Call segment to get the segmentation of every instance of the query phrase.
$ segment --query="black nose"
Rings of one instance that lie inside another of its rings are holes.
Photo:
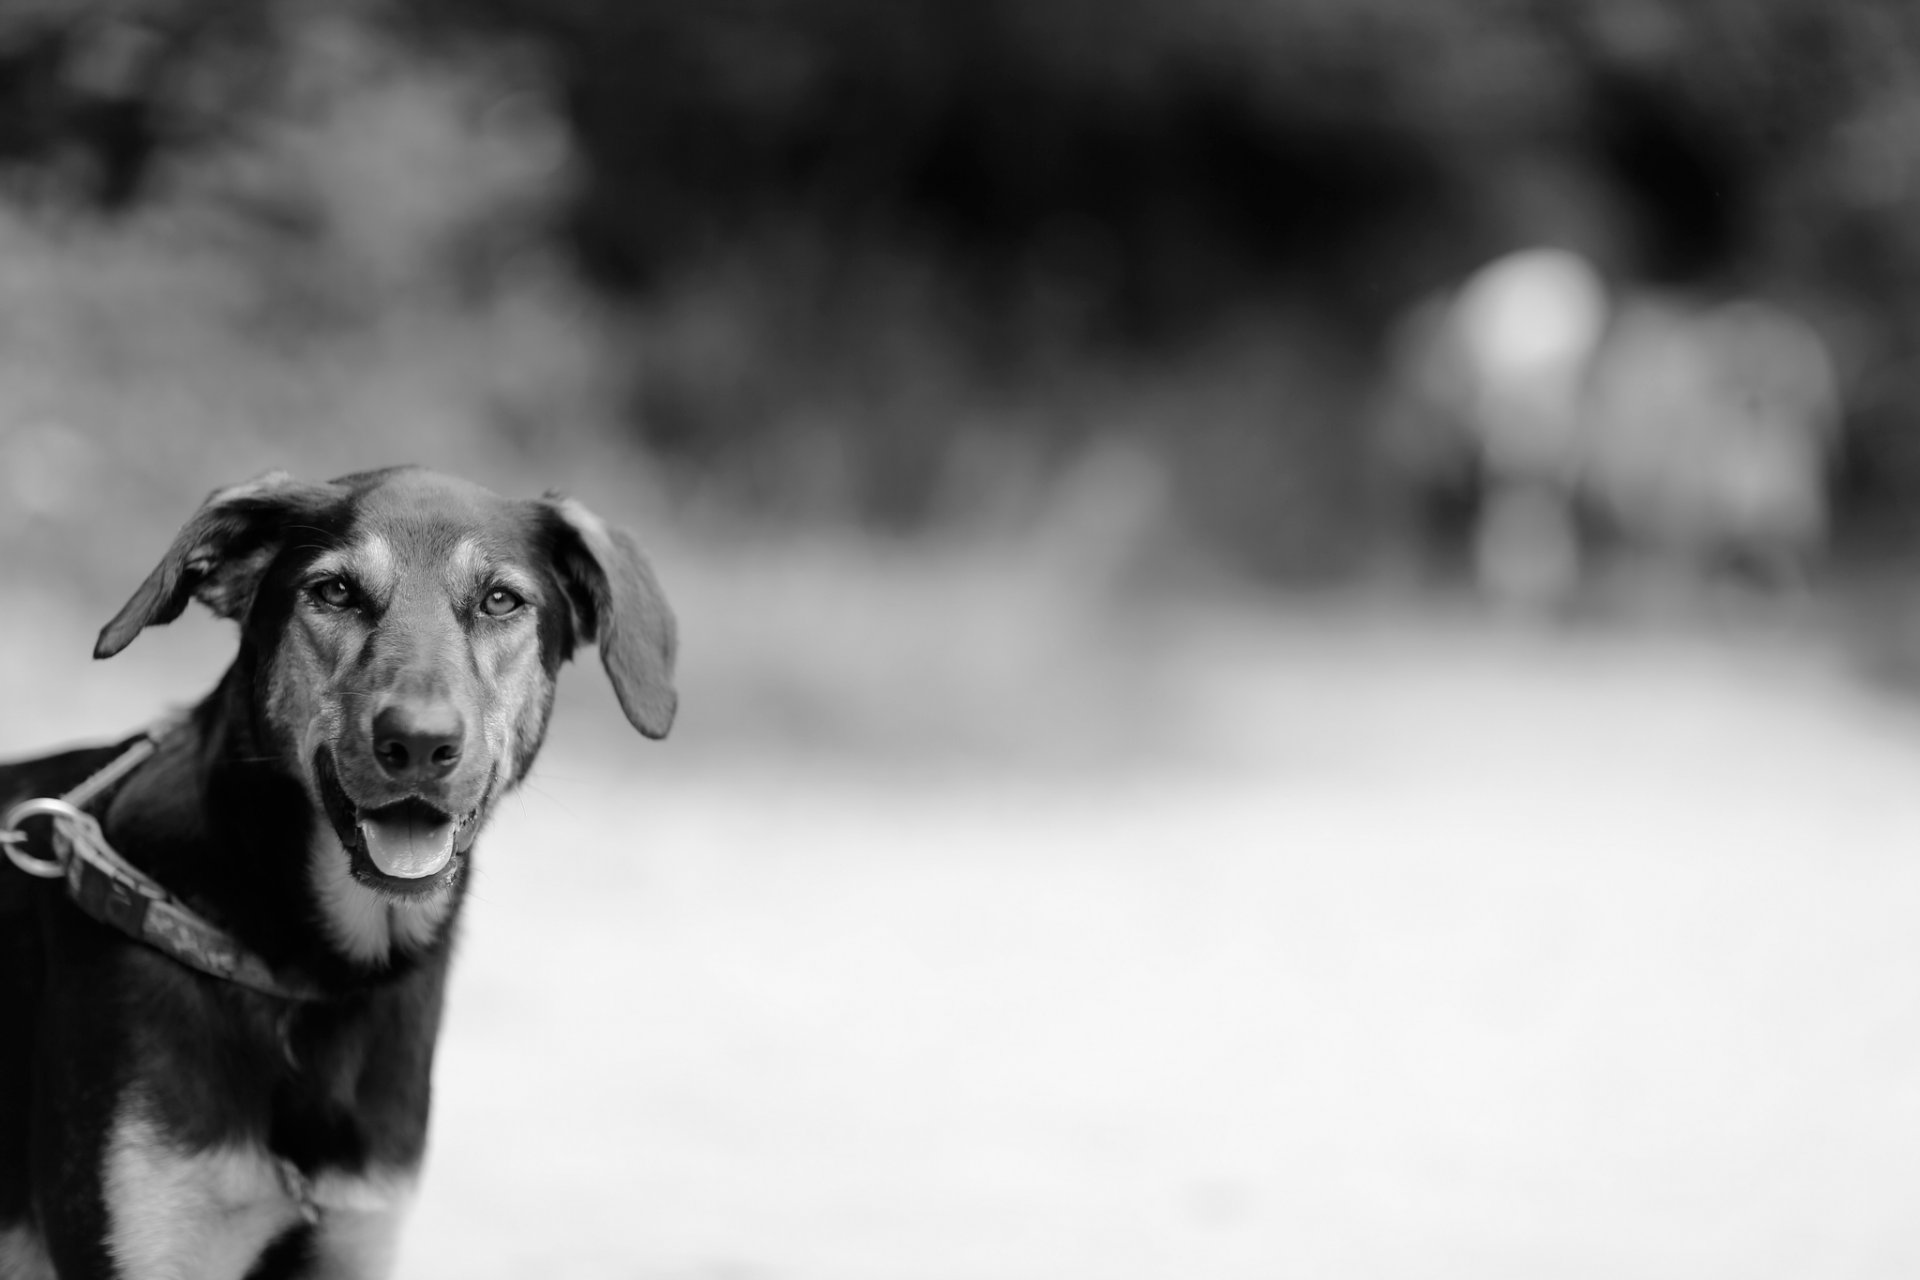
[[[451,772],[461,758],[465,734],[465,722],[457,709],[448,703],[409,704],[399,703],[384,708],[375,716],[372,727],[374,755],[383,769],[396,780],[413,781],[440,778]]]

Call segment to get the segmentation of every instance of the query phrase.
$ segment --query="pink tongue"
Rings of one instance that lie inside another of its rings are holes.
[[[453,855],[455,826],[451,821],[434,822],[410,813],[384,818],[369,818],[362,821],[360,827],[370,857],[381,872],[397,878],[416,879],[432,875],[444,867]]]

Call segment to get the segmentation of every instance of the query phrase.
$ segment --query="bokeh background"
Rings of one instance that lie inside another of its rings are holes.
[[[95,666],[89,643],[207,490],[272,466],[317,475],[418,460],[521,494],[561,487],[642,537],[683,620],[682,718],[661,747],[629,734],[590,661],[571,674],[543,766],[486,843],[443,1042],[434,1146],[400,1269],[405,1277],[669,1280],[1116,1280],[1123,1277],[1908,1277],[1920,1271],[1920,727],[1909,697],[1920,668],[1920,11],[1900,0],[726,0],[361,0],[357,3],[11,0],[0,35],[0,753],[119,733],[210,685],[232,649],[228,628],[196,614]]]

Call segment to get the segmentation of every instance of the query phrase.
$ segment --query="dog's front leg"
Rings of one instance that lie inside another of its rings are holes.
[[[197,987],[162,957],[55,914],[48,922],[54,942],[36,1043],[29,1180],[42,1242],[59,1280],[241,1280],[270,1242],[302,1220],[278,1163],[245,1135],[262,1130],[259,1100],[242,1087],[256,1073],[233,1069],[232,1040],[215,1040],[194,999]],[[224,1109],[181,1105],[182,1086],[220,1100]],[[183,1129],[178,1117],[219,1114],[219,1123]],[[229,1064],[223,1077],[208,1064]]]
[[[311,1280],[382,1280],[393,1272],[399,1233],[412,1197],[413,1179],[410,1173],[351,1175],[328,1173],[317,1179],[312,1188],[312,1201],[319,1213],[307,1249],[312,1265],[304,1274]]]
[[[271,1241],[302,1221],[299,1206],[289,1193],[278,1163],[260,1149],[227,1144],[194,1151],[173,1140],[153,1120],[135,1092],[119,1107],[107,1144],[101,1180],[107,1250],[117,1280],[242,1280]]]

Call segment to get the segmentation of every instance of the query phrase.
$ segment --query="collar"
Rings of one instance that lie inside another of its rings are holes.
[[[162,740],[182,723],[182,717],[170,717],[144,730],[116,759],[61,797],[29,799],[13,806],[0,821],[0,849],[17,868],[35,877],[64,880],[70,900],[85,914],[197,971],[282,999],[308,1001],[323,998],[317,987],[276,977],[270,967],[229,933],[198,914],[115,851],[106,840],[97,818],[87,810],[154,754]],[[38,816],[51,820],[50,857],[29,853],[21,824]]]

